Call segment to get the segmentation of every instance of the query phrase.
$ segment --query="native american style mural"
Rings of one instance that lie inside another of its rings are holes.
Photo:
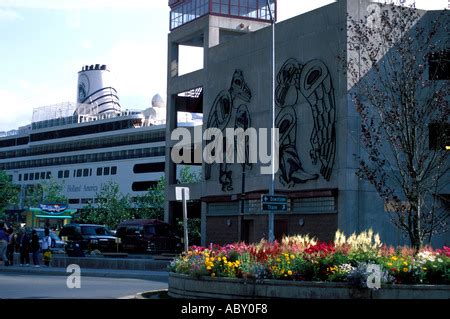
[[[328,68],[319,60],[312,60],[303,65],[294,59],[288,59],[283,65],[277,75],[276,98],[276,103],[279,110],[276,119],[276,126],[279,130],[280,140],[280,182],[288,187],[292,187],[299,183],[304,183],[310,180],[319,179],[319,174],[315,171],[306,171],[300,159],[297,143],[297,115],[296,110],[301,96],[306,100],[310,107],[314,126],[311,133],[309,154],[313,165],[320,165],[319,173],[328,181],[331,177],[336,151],[336,134],[335,130],[336,114],[335,100],[332,82]]]
[[[232,79],[230,89],[219,92],[215,99],[208,118],[206,128],[219,128],[223,133],[224,139],[223,143],[224,155],[224,162],[220,163],[219,174],[219,181],[222,186],[222,191],[229,191],[233,190],[233,185],[232,172],[225,158],[225,153],[233,150],[226,150],[225,135],[225,129],[228,127],[241,128],[245,130],[251,126],[251,119],[247,103],[251,103],[252,94],[244,79],[242,70],[235,70]],[[252,165],[248,163],[249,153],[248,139],[245,144],[245,161],[242,165],[244,171],[247,165],[251,169]],[[205,169],[205,179],[209,180],[211,177],[212,164],[206,164]]]

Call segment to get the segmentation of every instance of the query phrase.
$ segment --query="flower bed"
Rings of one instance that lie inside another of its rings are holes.
[[[172,272],[198,278],[204,276],[212,277],[239,278],[258,280],[267,280],[274,279],[278,280],[346,283],[351,286],[360,288],[367,287],[368,279],[372,273],[373,265],[380,265],[380,284],[409,284],[446,285],[450,284],[450,248],[446,247],[437,251],[429,247],[422,248],[418,253],[407,247],[388,247],[380,242],[379,236],[369,230],[358,235],[354,234],[347,238],[341,233],[337,231],[334,242],[326,243],[317,241],[307,236],[299,236],[287,237],[280,242],[269,243],[264,240],[257,244],[251,245],[240,243],[223,246],[197,247],[192,247],[173,261],[169,267]]]

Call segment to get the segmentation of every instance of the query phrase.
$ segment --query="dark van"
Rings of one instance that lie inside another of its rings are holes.
[[[70,223],[63,226],[60,232],[60,237],[67,237],[67,242],[66,251],[68,254],[75,245],[83,250],[94,250],[96,249],[102,252],[113,252],[117,250],[116,243],[116,237],[112,235],[112,234],[107,227],[103,225]]]
[[[122,250],[126,251],[158,253],[179,253],[182,248],[181,240],[172,226],[159,220],[153,219],[136,219],[122,222],[118,227],[116,233],[117,237],[121,238],[121,244]]]

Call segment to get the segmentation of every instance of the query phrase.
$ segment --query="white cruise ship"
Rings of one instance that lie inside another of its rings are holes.
[[[26,208],[24,199],[28,196],[32,186],[52,178],[61,183],[71,209],[79,209],[95,198],[104,183],[112,180],[118,183],[122,193],[136,196],[146,191],[164,175],[165,163],[165,103],[159,95],[155,95],[152,100],[152,106],[145,110],[122,110],[117,93],[111,84],[109,77],[109,71],[105,65],[84,66],[78,74],[77,103],[65,103],[34,109],[32,123],[17,130],[2,133],[0,137],[0,170],[5,170],[15,184],[20,185],[21,189],[20,203],[16,209],[21,210]]]

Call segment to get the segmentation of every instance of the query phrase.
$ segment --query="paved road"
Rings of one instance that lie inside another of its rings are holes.
[[[137,279],[115,278],[85,277],[81,276],[81,288],[68,289],[66,284],[67,276],[52,276],[40,274],[36,275],[28,274],[2,273],[0,276],[0,299],[12,299],[21,298],[44,299],[52,298],[65,299],[107,299],[118,298],[135,294],[139,292],[161,289],[167,289],[168,283]]]

